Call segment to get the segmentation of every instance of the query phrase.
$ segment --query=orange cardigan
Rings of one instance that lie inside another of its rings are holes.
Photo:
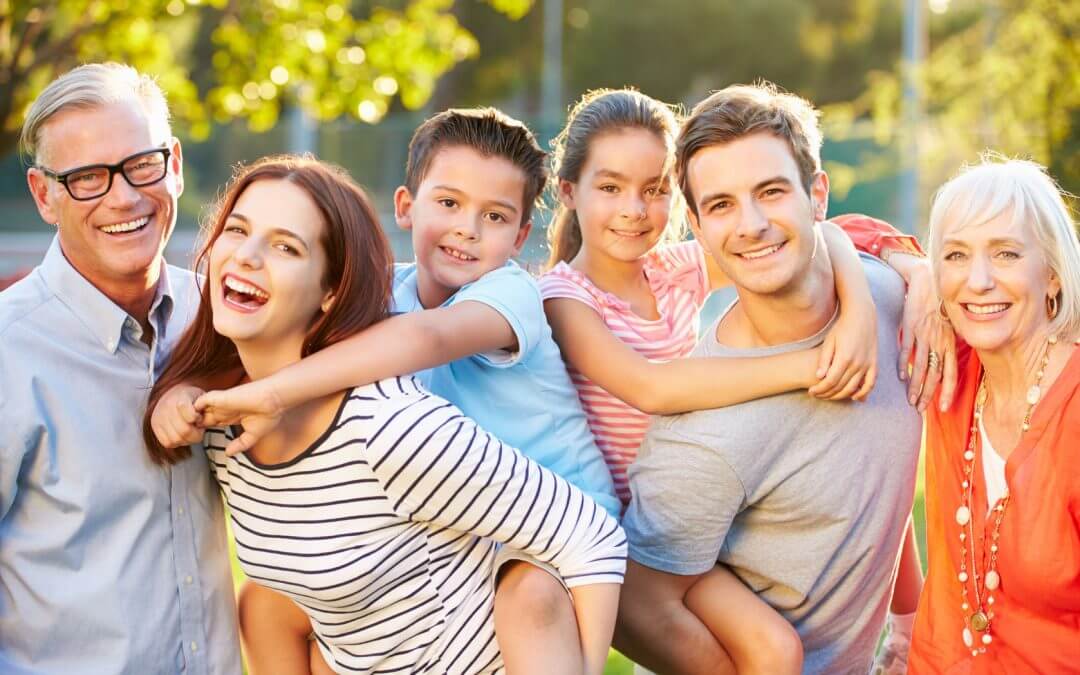
[[[961,638],[964,624],[958,575],[959,531],[954,515],[961,504],[962,454],[966,450],[981,366],[974,352],[962,345],[958,394],[949,412],[941,413],[932,405],[926,423],[926,502],[929,569],[919,604],[909,657],[909,674],[1008,674],[1080,672],[1080,348],[1076,349],[1065,368],[1036,408],[1029,429],[1008,459],[1005,472],[1011,498],[1001,525],[997,567],[1002,581],[995,595],[992,639],[986,653],[973,657]],[[987,521],[986,490],[980,448],[977,442],[973,481],[972,522],[987,524],[979,539],[992,533],[992,521]],[[981,540],[975,549],[977,561],[984,551]],[[979,562],[978,570],[985,574],[985,562]],[[975,598],[969,585],[969,598]]]

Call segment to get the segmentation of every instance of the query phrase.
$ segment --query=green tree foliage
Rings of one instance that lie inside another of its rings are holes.
[[[380,120],[396,97],[407,108],[418,108],[431,96],[437,79],[454,65],[477,54],[477,40],[452,14],[454,0],[392,0],[375,5],[354,0],[15,0],[0,0],[0,157],[13,149],[27,106],[46,83],[82,61],[120,60],[156,76],[166,91],[179,126],[198,139],[208,136],[212,124],[242,117],[255,130],[269,129],[277,122],[283,103],[300,105],[315,119],[331,119],[348,113],[370,123]],[[502,15],[517,18],[528,12],[533,0],[488,0]]]
[[[952,175],[961,163],[974,161],[985,148],[1045,163],[1067,191],[1080,192],[1080,0],[995,0],[991,2],[953,1],[942,21],[949,21],[949,14],[958,15],[947,35],[932,35],[929,53],[922,68],[916,73],[925,101],[925,113],[919,128],[919,162],[928,191]],[[848,104],[830,108],[826,117],[839,127],[862,116],[871,117],[880,143],[905,142],[901,123],[902,69],[871,72],[865,92]]]

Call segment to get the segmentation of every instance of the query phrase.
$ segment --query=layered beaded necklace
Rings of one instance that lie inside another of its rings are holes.
[[[994,593],[1000,585],[1001,579],[996,567],[1000,529],[1010,498],[1009,488],[993,508],[993,522],[989,549],[982,552],[985,574],[981,576],[976,562],[975,535],[972,514],[975,450],[984,408],[988,394],[985,373],[979,382],[967,448],[964,453],[961,505],[956,512],[956,521],[960,527],[960,569],[957,577],[962,589],[961,607],[964,624],[961,635],[964,643],[974,656],[984,653],[992,642],[991,625],[994,618]],[[1041,382],[1049,362],[1051,347],[1057,343],[1057,336],[1051,335],[1047,340],[1035,380],[1026,397],[1027,408],[1021,424],[1021,437],[1030,427],[1030,421],[1035,406],[1042,397]],[[969,560],[975,605],[973,612],[968,592]]]

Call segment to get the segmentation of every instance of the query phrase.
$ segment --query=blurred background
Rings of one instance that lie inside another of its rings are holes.
[[[168,256],[175,264],[188,265],[200,216],[237,163],[284,151],[311,152],[342,165],[373,194],[400,259],[411,258],[410,242],[391,222],[391,194],[402,180],[408,140],[423,117],[451,106],[494,105],[528,122],[546,145],[562,126],[568,106],[589,88],[631,86],[685,109],[725,85],[767,79],[816,103],[822,110],[826,141],[822,155],[832,183],[830,214],[859,211],[891,221],[905,231],[921,234],[933,190],[986,148],[1043,162],[1068,192],[1080,193],[1080,0],[440,0],[33,0],[0,0],[0,289],[38,263],[52,236],[52,227],[41,222],[27,191],[17,139],[26,108],[46,82],[83,61],[120,60],[158,77],[172,104],[175,131],[184,142],[186,190]],[[535,269],[543,258],[546,211],[541,211],[523,261]],[[921,483],[917,488],[915,522],[922,541],[925,527]],[[630,664],[614,654],[607,673],[630,673]]]
[[[985,147],[1041,161],[1071,193],[1080,188],[1080,0],[634,0],[391,0],[386,2],[283,0],[0,0],[0,278],[36,265],[51,237],[51,228],[40,221],[27,192],[16,140],[26,107],[46,82],[82,61],[121,60],[158,76],[171,101],[177,134],[184,140],[186,185],[178,230],[169,251],[172,262],[187,264],[200,214],[238,162],[281,151],[309,151],[346,167],[374,195],[401,258],[410,256],[409,245],[389,220],[390,196],[402,178],[408,138],[425,115],[452,106],[494,105],[528,122],[546,144],[562,125],[568,106],[589,88],[631,85],[670,103],[690,107],[714,88],[765,78],[810,99],[822,109],[827,139],[823,157],[833,185],[831,213],[859,211],[890,220],[906,231],[919,233],[933,189]],[[543,227],[537,227],[525,259],[537,262],[543,255]]]

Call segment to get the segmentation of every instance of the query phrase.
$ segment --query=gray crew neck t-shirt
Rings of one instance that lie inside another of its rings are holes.
[[[804,643],[804,673],[867,673],[889,601],[893,577],[912,502],[922,423],[916,411],[906,402],[906,385],[890,372],[898,357],[897,335],[905,290],[901,278],[875,258],[861,256],[878,312],[878,380],[872,393],[864,403],[820,401],[798,391],[728,407],[655,418],[637,459],[629,471],[632,500],[624,521],[632,559],[653,569],[681,575],[703,574],[720,561],[796,627]],[[737,357],[763,356],[813,347],[823,340],[828,328],[802,341],[764,348],[734,349],[717,343],[714,324],[696,348],[693,356]]]

